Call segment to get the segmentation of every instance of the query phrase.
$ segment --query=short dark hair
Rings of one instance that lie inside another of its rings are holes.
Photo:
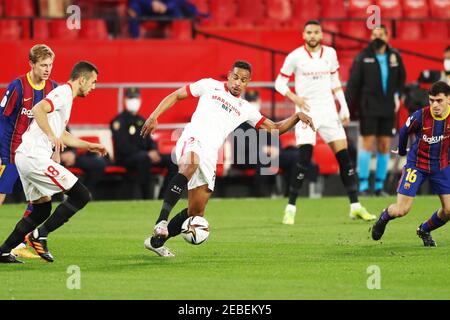
[[[250,73],[251,75],[252,71],[252,67],[251,64],[246,61],[240,60],[236,60],[238,61],[235,61],[232,68],[238,68],[248,70]]]
[[[75,80],[81,77],[82,76],[84,76],[88,73],[94,72],[98,75],[99,73],[97,67],[93,64],[87,61],[81,61],[77,63],[76,63],[71,71],[70,80]]]
[[[449,96],[450,94],[450,87],[446,82],[442,81],[437,81],[439,82],[435,82],[431,87],[428,92],[430,96],[436,96],[442,93],[447,96]]]
[[[316,20],[309,20],[304,24],[304,28],[305,28],[309,25],[316,25],[321,26],[321,25],[320,21]]]
[[[386,35],[388,35],[388,29],[386,25],[385,24],[381,24],[377,26],[372,30],[373,33],[373,30],[378,29],[382,29],[384,30]]]

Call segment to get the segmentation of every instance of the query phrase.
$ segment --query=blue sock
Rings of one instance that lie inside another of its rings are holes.
[[[358,159],[358,173],[360,181],[359,191],[361,192],[369,189],[369,181],[370,169],[370,165],[372,154],[370,151],[363,150],[359,150]]]
[[[375,177],[376,181],[375,182],[375,191],[383,189],[385,180],[388,172],[388,165],[390,158],[390,154],[385,154],[377,153],[377,160]]]
[[[380,219],[387,222],[394,219],[396,218],[394,217],[389,216],[388,211],[388,209],[385,209],[382,213]]]
[[[431,217],[430,219],[425,222],[421,225],[421,230],[425,231],[426,232],[430,232],[446,224],[447,221],[444,221],[440,219],[438,215],[438,211],[436,211]]]

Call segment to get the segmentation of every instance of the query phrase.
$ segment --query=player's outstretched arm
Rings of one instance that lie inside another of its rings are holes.
[[[158,117],[175,104],[177,101],[182,100],[188,97],[188,92],[185,86],[173,92],[167,96],[162,100],[158,106],[147,119],[141,130],[141,136],[144,138],[153,133],[157,126],[157,121]]]
[[[42,100],[32,108],[32,112],[35,120],[39,127],[41,129],[51,142],[55,149],[54,152],[58,153],[64,150],[64,145],[62,141],[61,137],[56,137],[54,133],[49,124],[47,114],[53,111],[51,104],[47,100]]]
[[[315,129],[311,117],[302,112],[299,112],[294,114],[288,118],[281,121],[275,123],[269,119],[266,119],[262,124],[260,128],[266,130],[270,132],[273,130],[278,130],[280,135],[288,131],[296,125],[300,121],[308,125],[315,131]]]
[[[74,148],[84,149],[98,154],[101,156],[105,156],[107,152],[105,147],[103,145],[95,143],[91,143],[87,141],[74,137],[72,134],[67,131],[65,131],[62,136],[63,143],[68,146]]]

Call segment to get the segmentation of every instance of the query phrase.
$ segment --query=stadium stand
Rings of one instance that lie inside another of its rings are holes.
[[[421,40],[423,36],[421,24],[415,21],[398,21],[396,27],[396,35],[397,39],[408,40],[417,40],[415,41]]]
[[[322,5],[322,8],[321,17],[326,18],[347,18],[348,16],[347,9],[344,3],[344,1],[336,0],[323,0],[321,1]]]
[[[35,5],[35,1],[31,0],[6,0],[3,2],[4,10],[4,15],[7,17],[32,17],[37,15],[37,13]]]
[[[18,21],[14,20],[0,20],[0,39],[5,40],[19,40],[21,37],[22,30],[20,25]]]
[[[399,0],[378,0],[374,3],[379,6],[381,10],[383,19],[384,18],[397,19],[402,18],[402,8],[401,1]]]
[[[428,18],[429,16],[429,8],[426,0],[403,0],[402,5],[404,18]]]
[[[79,35],[80,39],[99,40],[108,39],[109,35],[108,36],[108,31],[104,20],[98,19],[87,19],[82,21],[83,25],[80,31]]]
[[[367,8],[374,3],[372,2],[374,1],[366,0],[349,0],[348,9],[349,17],[354,18],[366,18],[367,16]]]
[[[50,34],[51,38],[61,40],[74,40],[78,39],[79,34],[79,30],[77,29],[68,29],[66,19],[53,19],[49,21],[49,26]]]
[[[429,0],[430,7],[431,17],[436,18],[450,19],[450,1],[446,0]]]

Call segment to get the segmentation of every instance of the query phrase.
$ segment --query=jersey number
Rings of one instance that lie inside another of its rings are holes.
[[[59,175],[59,171],[56,170],[53,166],[49,166],[47,169],[48,173],[54,177],[58,176]]]
[[[407,171],[406,181],[410,182],[411,183],[415,183],[417,179],[417,175],[416,174],[417,170],[414,170],[410,168],[408,168]]]

